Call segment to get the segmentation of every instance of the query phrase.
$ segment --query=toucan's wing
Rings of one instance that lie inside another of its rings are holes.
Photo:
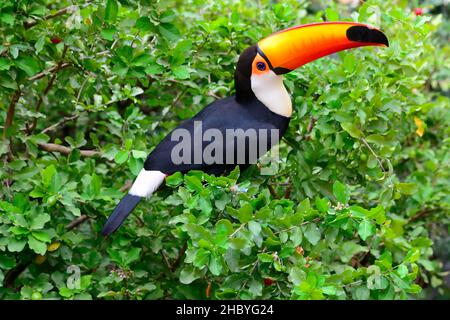
[[[237,163],[245,166],[256,161],[261,154],[259,148],[256,157],[251,146],[257,146],[260,139],[259,130],[281,130],[279,137],[283,134],[289,122],[288,118],[277,116],[257,101],[246,105],[237,103],[234,97],[219,100],[209,105],[192,118],[182,123],[160,142],[150,154],[144,164],[145,170],[157,170],[169,175],[177,171],[184,172],[191,170],[201,170],[211,173],[218,174],[228,169],[233,169]],[[220,133],[223,139],[221,143],[222,147],[222,154],[215,154],[214,159],[218,160],[211,163],[211,158],[207,159],[207,154],[203,154],[205,146],[209,145],[214,140],[202,141],[203,136],[210,128]],[[183,158],[191,160],[186,163],[179,163],[180,158],[173,159],[180,154],[180,141],[190,144],[189,157]],[[242,149],[238,148],[237,139],[241,138],[245,134],[244,163],[242,156]],[[271,141],[270,131],[265,151],[278,141]],[[239,137],[233,141],[229,139],[230,129],[235,130],[234,134]],[[186,133],[190,138],[186,141],[181,138],[177,139],[173,138]],[[229,156],[233,155],[231,162]],[[251,133],[256,131],[256,135]]]

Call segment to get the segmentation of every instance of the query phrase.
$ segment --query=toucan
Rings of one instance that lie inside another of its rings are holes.
[[[261,40],[256,44],[245,49],[239,57],[234,75],[235,95],[211,103],[192,118],[183,122],[161,141],[148,156],[142,169],[129,190],[116,207],[102,229],[102,235],[106,236],[117,230],[141,199],[150,197],[163,183],[166,177],[176,172],[184,173],[193,170],[201,170],[209,174],[222,175],[238,166],[243,170],[252,164],[278,142],[285,133],[288,127],[293,108],[290,96],[283,84],[283,75],[309,62],[333,53],[352,48],[366,46],[389,46],[388,39],[382,31],[369,25],[352,22],[323,22],[292,27],[275,33]],[[202,139],[194,138],[202,134]]]

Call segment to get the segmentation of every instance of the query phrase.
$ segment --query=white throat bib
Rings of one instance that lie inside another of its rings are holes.
[[[268,109],[277,114],[287,117],[291,117],[292,111],[292,103],[289,95],[284,85],[282,76],[276,75],[273,71],[269,71],[268,73],[260,75],[251,75],[251,88],[255,95],[257,99],[263,103]]]

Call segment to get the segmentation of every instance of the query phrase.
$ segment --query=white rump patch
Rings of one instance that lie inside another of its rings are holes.
[[[160,171],[149,171],[142,169],[138,175],[131,188],[128,193],[135,196],[144,197],[148,197],[152,194],[157,190],[164,180],[167,175]]]
[[[272,70],[262,75],[255,74],[251,76],[251,88],[258,100],[264,104],[268,109],[277,114],[287,117],[291,117],[292,113],[292,104],[291,99],[284,85],[282,76],[276,75]]]

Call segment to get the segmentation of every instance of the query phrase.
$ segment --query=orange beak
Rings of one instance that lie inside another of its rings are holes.
[[[275,33],[268,37],[258,42],[258,51],[260,55],[264,57],[273,71],[277,74],[281,74],[289,72],[307,63],[327,55],[340,51],[352,48],[364,46],[389,46],[387,37],[379,30],[368,25],[350,22],[325,22],[298,26]]]

